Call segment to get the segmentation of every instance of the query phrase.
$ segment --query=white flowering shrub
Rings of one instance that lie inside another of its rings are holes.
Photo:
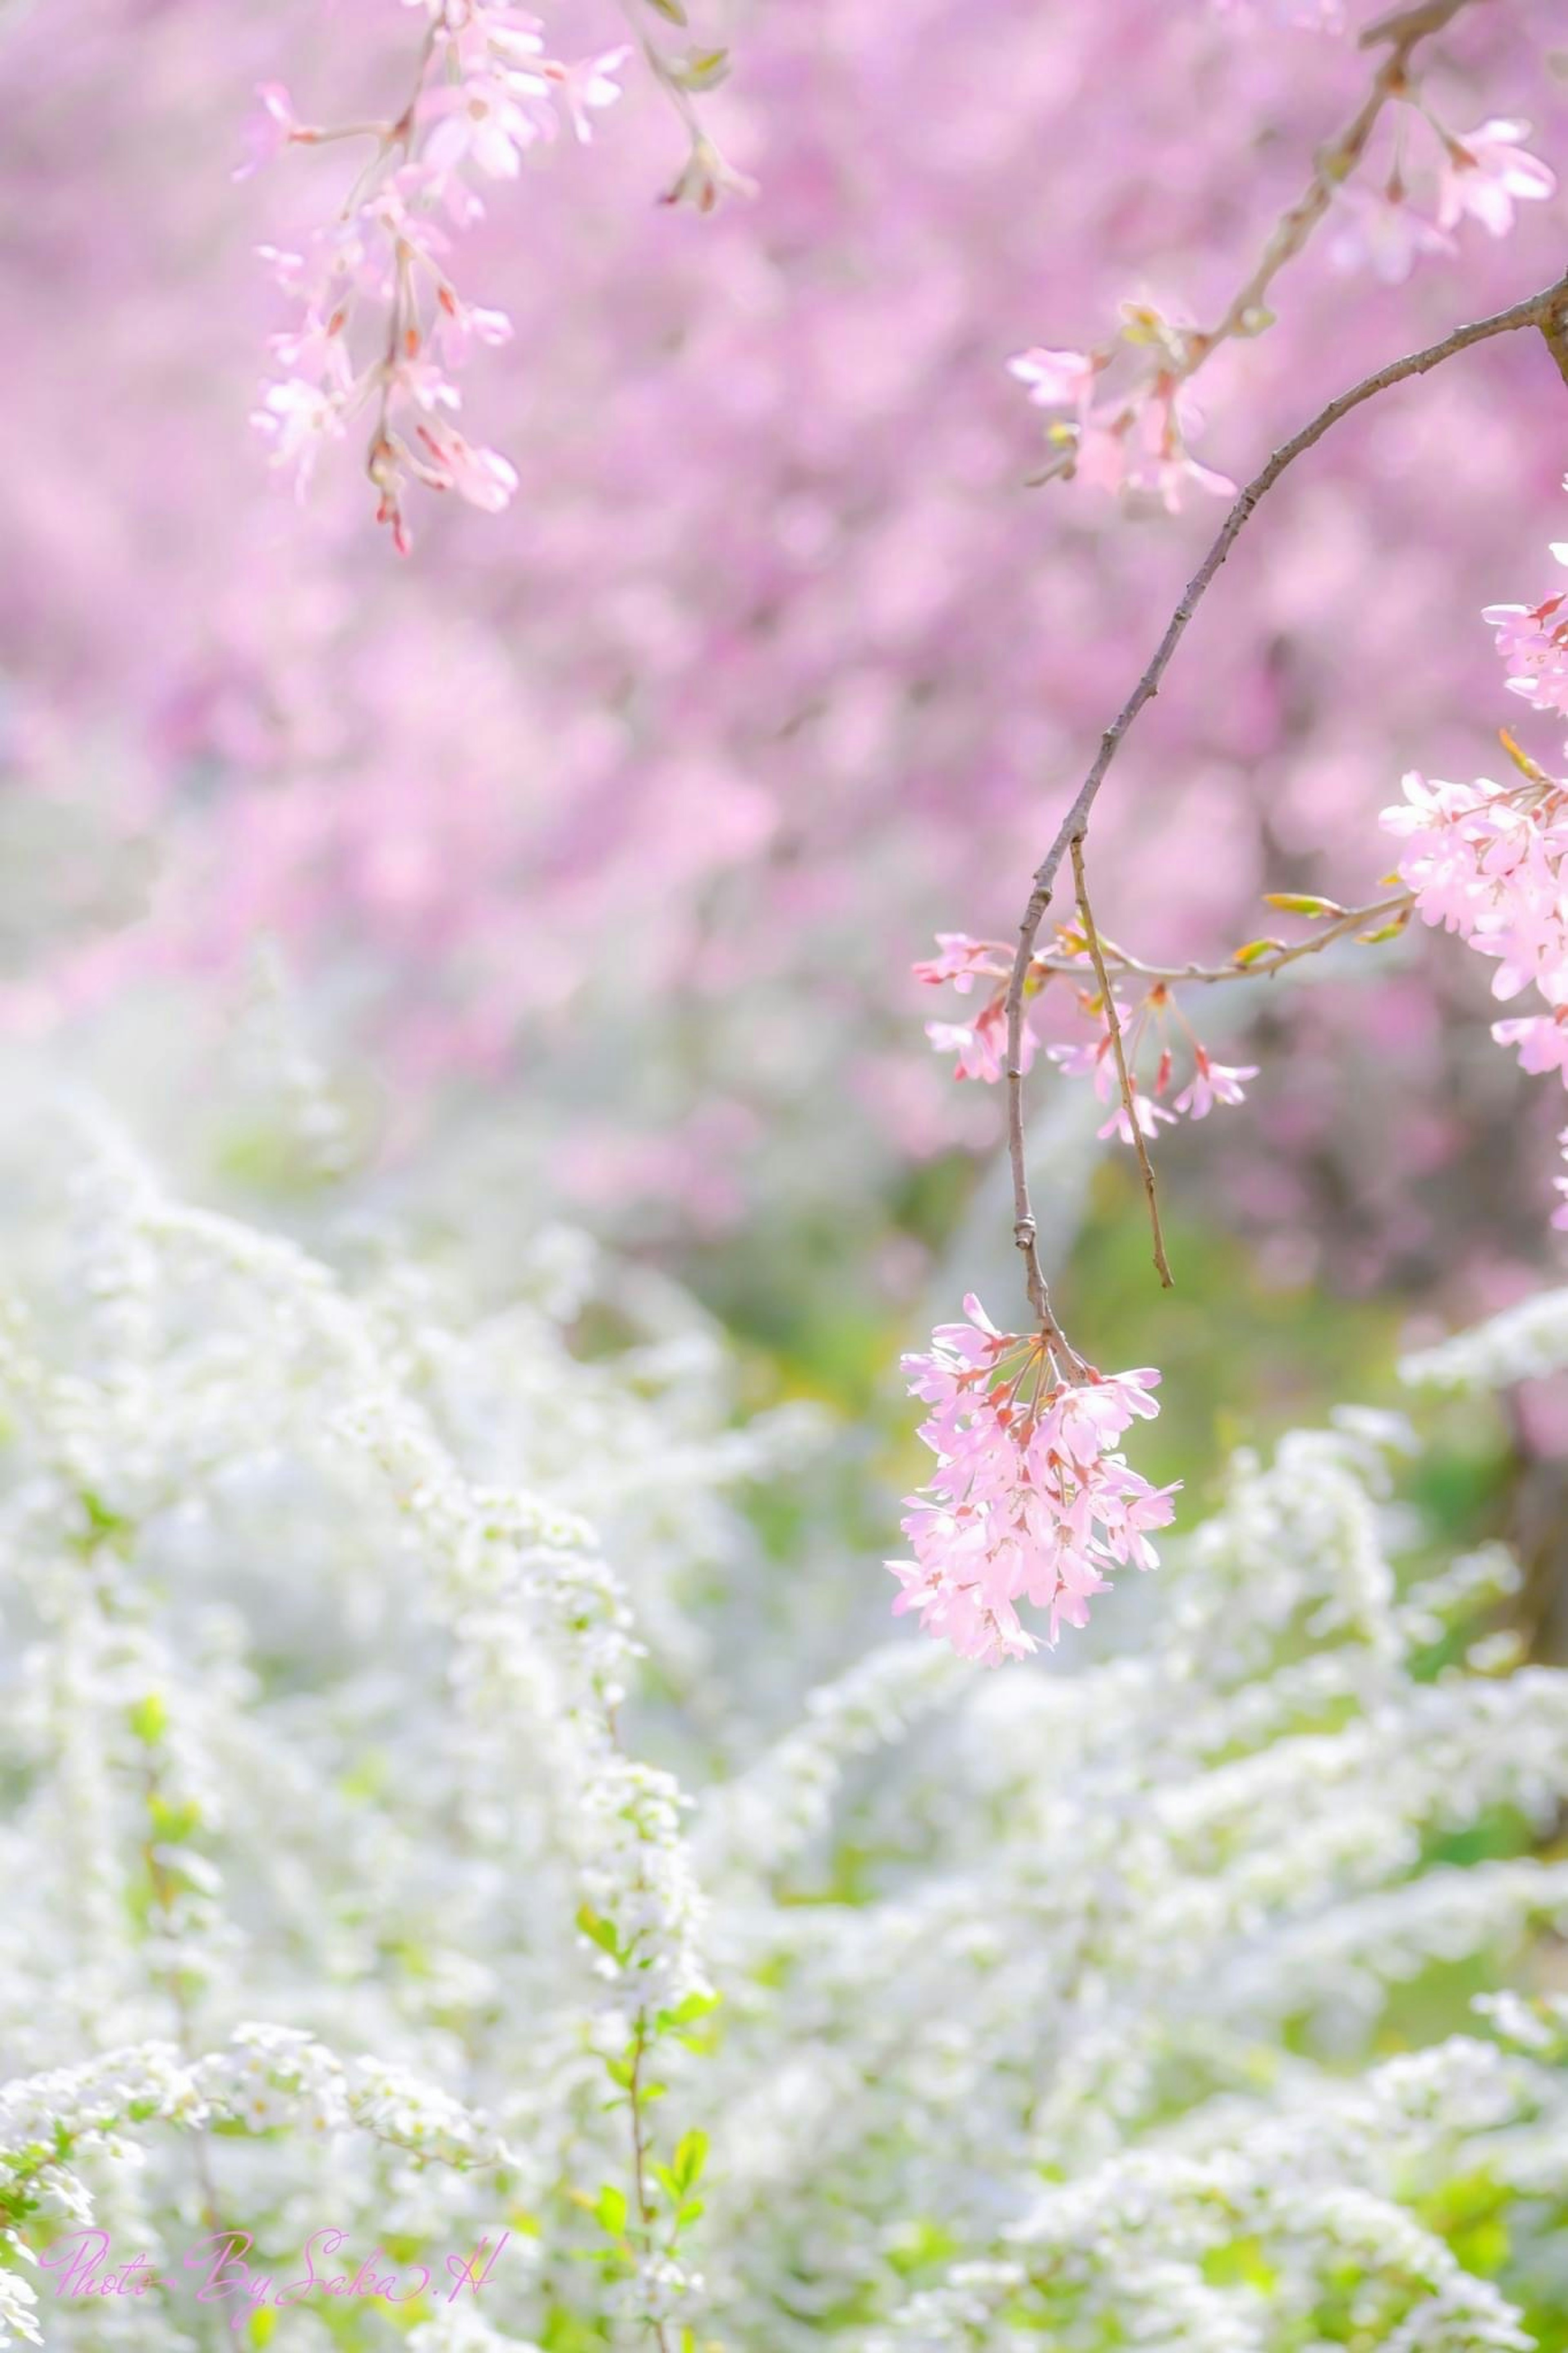
[[[1482,1614],[1515,1572],[1500,1547],[1442,1560],[1391,1480],[1401,1426],[1354,1413],[1236,1467],[1216,1514],[1177,1538],[1124,1652],[987,1674],[911,1636],[876,1651],[799,1705],[793,1632],[869,1567],[837,1555],[782,1568],[764,1560],[736,1487],[803,1470],[794,1417],[736,1427],[723,1364],[702,1326],[547,1237],[504,1313],[476,1316],[416,1267],[347,1234],[329,1264],[290,1240],[172,1199],[112,1137],[95,1136],[35,1199],[9,1199],[4,1388],[0,1865],[0,2346],[495,2349],[921,2348],[1493,2348],[1561,2343],[1568,2300],[1568,2016],[1552,1924],[1568,1918],[1568,1865],[1551,1848],[1568,1775],[1568,1676],[1508,1664]],[[621,1345],[584,1356],[565,1341],[591,1306]],[[1443,1377],[1510,1357],[1480,1341]]]

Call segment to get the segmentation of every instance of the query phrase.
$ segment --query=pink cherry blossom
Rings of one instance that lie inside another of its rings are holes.
[[[939,933],[936,936],[940,955],[913,965],[913,976],[929,985],[939,985],[951,980],[958,994],[969,994],[977,976],[1005,980],[1010,974],[1011,961],[1005,947],[996,943],[977,941],[962,933]]]
[[[1510,1018],[1492,1024],[1491,1035],[1498,1043],[1517,1048],[1521,1069],[1534,1075],[1559,1071],[1568,1085],[1568,1017],[1561,1008],[1552,1015]]]
[[[711,140],[700,132],[694,136],[686,164],[660,199],[666,206],[689,205],[702,214],[711,213],[725,197],[750,198],[757,194],[757,184],[753,179],[733,168]]]
[[[1091,396],[1098,370],[1095,359],[1082,353],[1036,348],[1014,355],[1007,364],[1009,373],[1027,387],[1030,400],[1040,406],[1082,409]]]
[[[994,1083],[1005,1074],[1006,1019],[1001,997],[994,997],[983,1008],[972,1024],[932,1022],[926,1024],[926,1034],[936,1050],[957,1054],[954,1076]],[[1020,1067],[1026,1071],[1032,1065],[1037,1048],[1035,1034],[1026,1021],[1021,1030]]]
[[[1085,417],[1070,447],[1070,453],[1061,460],[1063,472],[1085,486],[1116,495],[1123,490],[1129,479],[1131,458],[1129,431],[1135,420],[1132,410],[1124,410],[1118,416],[1093,414]]]
[[[1096,1132],[1100,1140],[1106,1140],[1114,1135],[1130,1146],[1134,1141],[1133,1114],[1139,1130],[1145,1138],[1156,1135],[1159,1124],[1174,1124],[1175,1113],[1140,1091],[1133,1089],[1131,1116],[1126,1103],[1119,1102],[1112,1114]]]
[[[447,284],[438,288],[432,338],[447,367],[458,367],[467,360],[476,342],[492,349],[503,346],[513,338],[513,323],[504,311],[464,302]]]
[[[1496,237],[1505,235],[1512,227],[1517,201],[1543,201],[1555,192],[1557,179],[1550,168],[1517,143],[1530,134],[1527,122],[1497,119],[1489,121],[1461,138],[1445,137],[1445,156],[1439,181],[1438,222],[1447,230],[1468,216],[1475,218]]]
[[[932,1409],[920,1433],[937,1461],[925,1489],[908,1500],[903,1525],[914,1557],[887,1564],[901,1586],[894,1614],[916,1611],[923,1630],[987,1666],[1028,1654],[1037,1643],[1017,1616],[1020,1599],[1047,1612],[1047,1638],[1054,1646],[1063,1624],[1083,1626],[1091,1597],[1106,1588],[1116,1567],[1154,1567],[1159,1558],[1148,1534],[1170,1523],[1175,1487],[1155,1488],[1128,1466],[1117,1445],[1133,1420],[1153,1417],[1159,1373],[1148,1368],[1105,1377],[1075,1361],[1065,1370],[1045,1336],[1001,1333],[971,1293],[964,1302],[968,1323],[937,1327],[931,1349],[904,1358],[911,1392]]]
[[[1031,400],[1046,407],[1074,406],[1075,420],[1058,419],[1047,428],[1053,454],[1045,477],[1072,479],[1096,490],[1156,499],[1168,512],[1180,512],[1192,487],[1222,498],[1235,494],[1234,481],[1192,457],[1185,438],[1201,426],[1201,414],[1165,365],[1130,397],[1096,408],[1089,405],[1098,363],[1078,353],[1041,351],[1022,353],[1009,363],[1010,373],[1029,386]],[[1127,306],[1137,323],[1131,331],[1138,343],[1179,352],[1184,333],[1139,306]]]
[[[347,314],[341,304],[329,314],[310,307],[296,329],[269,338],[270,349],[292,377],[304,380],[331,395],[342,396],[349,391],[353,377],[342,332]]]
[[[434,422],[417,427],[417,437],[429,455],[431,469],[426,475],[435,488],[451,488],[470,503],[489,512],[500,512],[510,501],[520,480],[514,468],[496,451],[470,445],[453,427]]]
[[[427,166],[437,174],[449,176],[468,164],[490,178],[513,178],[519,174],[523,154],[541,141],[552,135],[556,121],[547,102],[548,85],[542,77],[531,77],[521,88],[519,76],[505,81],[480,72],[457,87],[444,87],[429,91],[421,101],[420,120],[432,126],[424,152]]]
[[[969,995],[979,977],[996,983],[983,1008],[967,1022],[928,1021],[925,1032],[935,1050],[958,1054],[954,1076],[994,1083],[1005,1075],[1006,1065],[1006,987],[1011,976],[1012,958],[998,944],[976,941],[963,934],[938,934],[939,956],[914,965],[913,976],[931,986],[951,982],[959,995]],[[1039,1041],[1026,1017],[1021,1028],[1021,1069],[1031,1067]]]
[[[1205,1117],[1215,1103],[1231,1105],[1243,1102],[1245,1084],[1258,1076],[1258,1066],[1227,1066],[1214,1062],[1200,1044],[1194,1049],[1194,1072],[1186,1088],[1173,1098],[1173,1110],[1195,1119]]]
[[[1497,650],[1508,669],[1508,688],[1538,707],[1568,712],[1568,593],[1560,592],[1533,607],[1500,603],[1484,607],[1482,617],[1496,632]],[[1559,543],[1552,551],[1560,563],[1568,559],[1568,552]]]
[[[1186,434],[1197,429],[1202,419],[1194,405],[1174,386],[1160,382],[1141,406],[1137,425],[1137,450],[1127,468],[1126,487],[1156,496],[1168,512],[1181,512],[1189,488],[1196,488],[1209,495],[1227,498],[1236,494],[1236,481],[1193,459],[1186,446]]]
[[[255,107],[245,127],[247,154],[231,175],[237,180],[248,179],[297,139],[301,128],[288,90],[279,83],[266,83],[257,88]]]
[[[1333,195],[1335,228],[1327,244],[1328,259],[1338,269],[1348,271],[1368,269],[1384,284],[1403,284],[1423,256],[1454,251],[1454,240],[1413,204],[1402,180],[1396,175],[1380,189],[1355,185],[1336,186]]]
[[[273,442],[273,463],[295,468],[297,491],[302,497],[325,442],[342,438],[345,428],[342,398],[306,380],[293,377],[264,387],[261,409],[255,413],[253,422]]]
[[[1109,1029],[1102,1025],[1092,1038],[1048,1047],[1047,1057],[1066,1077],[1090,1077],[1100,1098],[1108,1100],[1117,1082]]]
[[[633,52],[627,44],[574,64],[546,69],[579,142],[589,143],[594,134],[593,114],[615,104],[624,94],[616,77]]]

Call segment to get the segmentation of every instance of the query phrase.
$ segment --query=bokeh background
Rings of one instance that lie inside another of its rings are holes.
[[[297,504],[247,424],[277,300],[255,255],[333,204],[343,167],[330,151],[233,181],[252,86],[278,79],[320,120],[380,108],[405,79],[410,18],[379,0],[75,0],[68,11],[13,0],[0,19],[2,301],[11,321],[0,600],[4,1013],[13,1104],[60,1083],[100,1091],[183,1181],[308,1229],[388,1216],[500,1294],[538,1229],[563,1216],[692,1287],[741,1345],[750,1405],[809,1397],[842,1421],[855,1546],[874,1558],[883,1509],[912,1460],[893,1361],[923,1320],[970,1284],[1010,1297],[995,1093],[956,1085],[921,1032],[938,1005],[908,975],[936,927],[1005,932],[1089,745],[1143,662],[1217,511],[1128,516],[1078,488],[1031,489],[1039,423],[1005,372],[1020,345],[1093,342],[1129,296],[1197,318],[1221,308],[1367,77],[1354,43],[1261,9],[993,0],[792,0],[700,20],[736,58],[714,114],[759,195],[708,219],[654,201],[681,159],[669,111],[635,78],[596,140],[495,193],[467,280],[520,329],[471,375],[468,422],[522,477],[503,519],[429,502],[411,562],[392,559],[347,447]],[[1128,1168],[1094,1137],[1082,1092],[1041,1078],[1037,1152],[1048,1242],[1076,1326],[1100,1361],[1162,1362],[1168,1402],[1149,1467],[1189,1475],[1342,1395],[1386,1392],[1397,1346],[1524,1293],[1548,1264],[1553,1095],[1492,1047],[1479,960],[1422,937],[1215,1008],[1210,1040],[1265,1066],[1251,1104],[1161,1144],[1178,1292],[1155,1293]],[[1504,696],[1479,607],[1546,593],[1567,512],[1568,406],[1545,349],[1510,337],[1369,408],[1298,470],[1234,558],[1104,799],[1095,847],[1102,923],[1148,954],[1210,956],[1253,934],[1262,889],[1367,895],[1387,859],[1373,823],[1403,772],[1485,773],[1503,721],[1550,759],[1552,731]],[[1237,475],[1361,370],[1540,283],[1562,260],[1561,198],[1495,244],[1474,225],[1399,286],[1346,266],[1334,223],[1279,283],[1278,324],[1205,371],[1203,456]],[[1426,94],[1452,127],[1516,114],[1562,169],[1568,98],[1546,6],[1472,8],[1431,51]],[[1551,1592],[1563,1408],[1542,1387],[1466,1438],[1455,1525],[1536,1526]],[[572,54],[617,38],[616,12],[584,4],[562,37]],[[1399,153],[1415,185],[1436,146],[1407,110]]]

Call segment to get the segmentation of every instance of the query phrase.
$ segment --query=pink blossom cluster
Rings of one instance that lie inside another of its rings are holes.
[[[1202,1044],[1166,984],[1158,982],[1134,1007],[1115,1002],[1130,1074],[1134,1076],[1131,1113],[1121,1095],[1110,1029],[1103,998],[1080,991],[1078,1003],[1094,1024],[1094,1034],[1086,1040],[1049,1047],[1047,1055],[1067,1076],[1089,1076],[1100,1101],[1115,1105],[1098,1133],[1101,1140],[1116,1134],[1127,1145],[1133,1141],[1133,1118],[1144,1137],[1154,1135],[1160,1124],[1173,1124],[1183,1113],[1195,1120],[1205,1118],[1216,1103],[1234,1106],[1244,1100],[1246,1083],[1258,1075],[1258,1066],[1230,1066],[1215,1061]],[[1184,1085],[1173,1092],[1177,1054],[1184,1049],[1191,1071]],[[1153,1060],[1146,1087],[1136,1083],[1136,1073]]]
[[[1155,345],[1163,355],[1149,380],[1125,397],[1097,403],[1096,387],[1113,353],[1031,349],[1010,359],[1009,372],[1026,387],[1029,400],[1050,414],[1046,438],[1053,454],[1042,479],[1079,480],[1090,487],[1156,502],[1170,512],[1181,512],[1187,491],[1194,488],[1224,497],[1235,494],[1236,482],[1192,457],[1186,437],[1202,426],[1201,413],[1182,388],[1181,376],[1190,367],[1187,332],[1168,322],[1144,305],[1125,304],[1123,334],[1129,342]]]
[[[616,75],[631,51],[624,47],[568,65],[547,56],[539,21],[503,0],[410,0],[428,16],[413,94],[396,120],[319,128],[300,121],[287,90],[274,83],[260,89],[242,177],[287,146],[367,139],[374,150],[336,218],[304,240],[301,251],[262,248],[279,283],[300,309],[297,323],[270,341],[285,373],[265,386],[255,423],[273,442],[277,462],[293,466],[302,492],[326,442],[341,439],[358,416],[370,419],[367,470],[378,495],[377,521],[387,525],[399,554],[411,546],[402,502],[410,480],[497,512],[510,502],[519,480],[511,463],[493,450],[471,444],[453,421],[462,398],[453,375],[476,347],[510,341],[512,323],[503,311],[470,303],[452,278],[453,231],[472,227],[485,209],[468,179],[512,180],[531,151],[555,139],[563,118],[582,142],[591,139],[594,116],[621,95]],[[370,332],[355,337],[367,313]]]
[[[1436,141],[1426,162],[1414,164],[1402,146],[1380,181],[1340,186],[1334,192],[1335,229],[1328,247],[1330,260],[1343,270],[1367,269],[1386,283],[1402,283],[1422,256],[1455,251],[1455,231],[1472,219],[1497,238],[1512,230],[1519,203],[1542,201],[1555,193],[1556,177],[1548,166],[1519,143],[1530,135],[1530,124],[1519,120],[1490,119],[1462,135],[1447,131],[1422,100],[1415,100],[1413,111]]]
[[[1133,1078],[1132,1112],[1144,1136],[1182,1115],[1202,1119],[1216,1105],[1242,1103],[1246,1083],[1258,1075],[1258,1067],[1224,1065],[1209,1055],[1167,982],[1157,978],[1134,1005],[1114,1000],[1130,1073]],[[955,1076],[994,1082],[1005,1074],[1006,1044],[1005,993],[1013,959],[1004,945],[955,933],[938,934],[939,955],[914,965],[914,976],[932,987],[951,982],[961,996],[972,993],[978,979],[993,983],[983,1006],[969,1022],[931,1021],[925,1028],[933,1048],[956,1053]],[[1087,1039],[1048,1046],[1047,1055],[1067,1076],[1089,1077],[1101,1102],[1114,1105],[1098,1134],[1132,1143],[1132,1122],[1121,1095],[1106,1004],[1093,989],[1074,989],[1077,1010],[1093,1025]],[[1027,976],[1026,993],[1034,999],[1054,976],[1054,966],[1037,956]],[[1030,1069],[1040,1041],[1026,1016],[1021,1030],[1021,1068]],[[1058,934],[1058,948],[1068,959],[1087,956],[1086,943],[1065,930]]]
[[[955,1077],[995,1083],[1005,1075],[1006,1046],[1005,992],[1014,959],[1002,944],[974,939],[963,933],[938,933],[938,955],[913,965],[914,977],[935,987],[951,981],[957,995],[970,996],[978,979],[992,983],[984,1003],[969,1022],[931,1021],[925,1024],[927,1037],[937,1052],[956,1052]],[[1031,1068],[1039,1040],[1026,1016],[1021,1033],[1021,1066]],[[1043,976],[1037,958],[1029,972],[1030,994],[1036,993]]]
[[[1063,1624],[1086,1625],[1090,1598],[1107,1588],[1114,1567],[1159,1565],[1148,1531],[1169,1525],[1176,1486],[1156,1488],[1130,1467],[1116,1447],[1133,1419],[1153,1417],[1159,1372],[1146,1368],[1107,1377],[1072,1358],[1066,1376],[1047,1335],[1001,1333],[972,1293],[963,1302],[967,1323],[937,1326],[931,1351],[904,1356],[910,1391],[932,1409],[920,1433],[938,1464],[901,1522],[915,1558],[887,1563],[901,1586],[894,1614],[916,1610],[923,1631],[986,1666],[1026,1655],[1038,1646],[1017,1616],[1019,1599],[1047,1611],[1053,1646]]]
[[[1568,715],[1568,592],[1560,591],[1533,607],[1500,603],[1484,608],[1483,617],[1496,633],[1497,650],[1508,669],[1508,687],[1540,710],[1552,710]],[[1555,543],[1551,551],[1560,564],[1568,564],[1568,543]]]
[[[1533,987],[1545,1008],[1494,1022],[1493,1038],[1516,1050],[1523,1070],[1539,1075],[1555,1071],[1568,1080],[1568,789],[1524,761],[1522,782],[1505,787],[1485,778],[1463,785],[1426,779],[1413,772],[1404,779],[1405,801],[1383,813],[1382,825],[1405,844],[1397,867],[1424,921],[1455,933],[1494,963],[1493,994],[1506,1003]],[[1567,1202],[1554,1214],[1553,1224],[1568,1228]]]
[[[1046,436],[1050,456],[1041,480],[1069,480],[1178,512],[1191,489],[1229,497],[1236,483],[1193,457],[1187,442],[1203,420],[1184,386],[1224,341],[1259,333],[1274,322],[1264,298],[1280,260],[1266,264],[1218,326],[1209,332],[1163,314],[1146,301],[1123,301],[1117,341],[1092,350],[1035,348],[1017,353],[1007,364],[1033,403],[1047,413]],[[1460,136],[1446,130],[1414,81],[1399,94],[1436,143],[1429,164],[1414,172],[1402,140],[1382,181],[1369,185],[1347,176],[1343,162],[1327,168],[1323,201],[1334,225],[1327,250],[1339,269],[1367,269],[1388,283],[1404,281],[1419,255],[1454,250],[1453,232],[1468,217],[1499,237],[1513,227],[1518,204],[1551,197],[1557,184],[1551,169],[1520,144],[1531,127],[1523,121],[1493,118]],[[1125,375],[1118,363],[1131,352],[1148,356],[1128,387],[1104,397],[1102,379]],[[1292,255],[1310,232],[1304,216],[1300,229],[1281,223],[1279,259]]]

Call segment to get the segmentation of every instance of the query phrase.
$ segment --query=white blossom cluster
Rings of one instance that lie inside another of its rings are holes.
[[[1527,1378],[1546,1377],[1568,1366],[1568,1290],[1556,1290],[1535,1295],[1498,1314],[1477,1327],[1406,1356],[1400,1370],[1407,1380],[1451,1389],[1474,1390],[1499,1388]]]
[[[1398,1489],[1408,1430],[1361,1413],[1235,1462],[1221,1508],[1174,1543],[1118,1648],[992,1679],[913,1638],[877,1647],[813,1690],[819,1639],[861,1566],[810,1536],[785,1563],[765,1553],[736,1491],[801,1472],[800,1419],[737,1423],[723,1354],[688,1302],[549,1234],[499,1310],[468,1301],[460,1274],[350,1226],[304,1240],[174,1199],[115,1136],[89,1128],[58,1176],[0,1201],[0,2343],[182,2353],[232,2340],[293,2353],[499,2353],[722,2345],[731,2353],[1163,2347],[1201,2353],[1351,2347],[1465,2353],[1553,2344],[1534,2316],[1568,2313],[1568,1865],[1552,1845],[1568,1782],[1568,1679],[1476,1639],[1519,1572],[1500,1546],[1447,1554]],[[407,2263],[506,2238],[482,2293],[388,2309],[308,2298],[235,2339],[192,2299],[180,2261],[219,2217],[280,2272],[323,2225]],[[37,2257],[89,2221],[166,2280],[155,2298],[61,2300]],[[613,1347],[572,1345],[592,1309],[615,1324]]]

